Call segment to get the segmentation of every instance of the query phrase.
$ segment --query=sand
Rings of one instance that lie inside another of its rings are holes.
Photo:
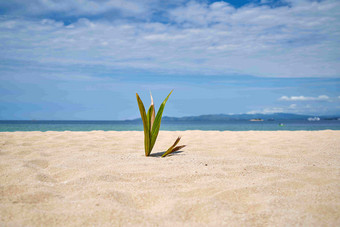
[[[203,131],[160,132],[152,157],[144,157],[143,132],[10,132],[0,133],[0,226],[131,226],[135,225],[150,226],[290,226],[294,225],[313,226],[340,226],[340,131],[321,131],[233,132]],[[166,158],[161,158],[158,153],[167,149],[174,141],[178,135],[182,136],[181,144],[189,145],[180,152]]]

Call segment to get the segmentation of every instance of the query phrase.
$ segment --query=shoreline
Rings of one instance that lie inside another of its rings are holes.
[[[261,226],[266,225],[285,226],[289,225],[336,226],[340,224],[340,130],[302,131],[210,131],[192,130],[190,131],[160,131],[158,138],[151,157],[144,157],[143,131],[38,131],[0,132],[0,210],[1,216],[0,225],[46,225],[50,226],[99,225],[153,225],[170,226],[207,225],[211,226],[230,225],[250,225]],[[178,136],[182,136],[181,143],[187,145],[183,150],[169,157],[160,158],[158,153],[165,151]]]
[[[160,132],[314,132],[331,131],[340,132],[340,128],[339,130],[335,129],[323,129],[319,130],[241,130],[237,131],[231,130],[160,130]],[[62,131],[56,131],[51,130],[47,131],[0,131],[0,133],[16,133],[27,132],[25,133],[34,132],[40,132],[44,133],[49,132],[57,132],[61,133],[66,132],[143,132],[143,130],[126,130],[122,131],[114,130],[101,130],[81,131],[72,131],[68,130]]]
[[[340,130],[340,121],[324,121],[317,122],[299,121],[286,121],[272,122],[274,121],[259,122],[241,121],[243,122],[234,121],[218,123],[216,122],[196,122],[166,123],[162,122],[161,131],[189,131],[193,130],[210,131],[308,131],[331,130]],[[58,121],[52,122],[43,123],[45,122],[7,123],[0,123],[0,131],[4,132],[23,131],[142,131],[143,127],[142,123],[135,124],[123,123],[111,123],[107,122],[102,123],[94,122],[73,122]]]

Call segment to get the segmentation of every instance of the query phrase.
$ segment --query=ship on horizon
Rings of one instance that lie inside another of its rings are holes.
[[[254,119],[250,119],[250,121],[255,122],[265,121],[264,120],[260,118],[256,118]]]
[[[318,117],[310,117],[306,120],[311,121],[320,121],[320,118]]]

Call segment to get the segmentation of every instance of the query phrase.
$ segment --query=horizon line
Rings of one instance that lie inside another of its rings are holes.
[[[284,114],[288,114],[297,116],[312,117],[340,117],[340,113],[336,114],[325,115],[309,114],[302,114],[290,113],[278,112],[276,113],[252,113],[228,114],[211,114],[191,115],[178,117],[166,116],[162,117],[164,118],[168,117],[169,118],[177,118],[194,117],[209,116],[213,115],[214,116],[223,115],[227,116],[244,115],[265,115]],[[103,120],[95,119],[76,119],[78,120],[72,119],[23,119],[0,119],[0,121],[134,121],[142,119],[139,117],[140,118],[128,119],[124,119],[120,120],[114,119],[107,119]],[[241,120],[247,120],[245,119],[238,119]]]

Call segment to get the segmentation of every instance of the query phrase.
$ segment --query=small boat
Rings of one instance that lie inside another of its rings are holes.
[[[265,121],[263,119],[257,118],[255,119],[250,119],[250,121],[256,122],[261,121]]]
[[[282,127],[285,125],[283,123],[279,123],[279,126]]]
[[[318,117],[310,117],[306,120],[311,121],[320,121],[320,118]]]

